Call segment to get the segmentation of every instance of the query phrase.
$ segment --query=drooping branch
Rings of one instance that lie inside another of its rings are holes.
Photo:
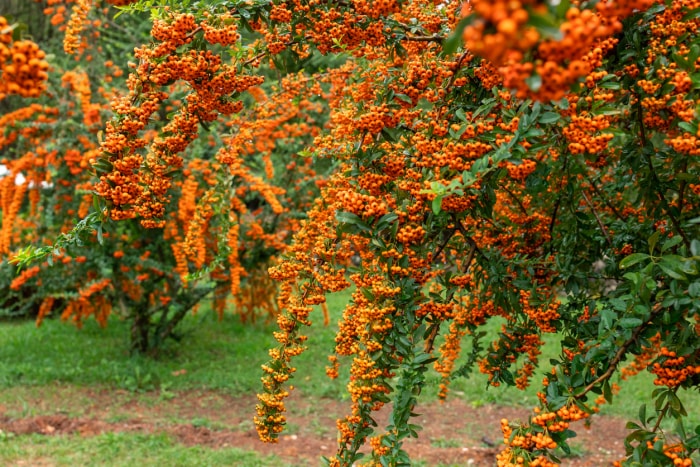
[[[656,191],[665,213],[670,219],[676,231],[681,237],[686,248],[690,249],[690,241],[680,224],[678,220],[674,215],[663,191],[661,182],[656,172],[650,153],[646,150],[648,142],[643,119],[643,113],[641,103],[641,99],[637,98],[638,122],[640,129],[640,136],[643,156],[647,164],[652,180],[652,184]]]
[[[654,323],[656,317],[661,314],[663,308],[659,305],[657,305],[650,315],[648,319],[634,330],[630,338],[622,344],[614,356],[608,363],[608,367],[606,371],[583,389],[584,390],[576,395],[576,399],[582,399],[586,394],[599,385],[612,377],[621,361],[625,358],[630,347],[636,342],[647,327]]]
[[[433,326],[429,335],[426,339],[424,349],[426,353],[431,353],[434,348],[434,342],[439,333],[440,325],[439,321],[433,325]],[[461,272],[466,274],[469,270],[474,259],[477,247],[475,241],[470,244],[470,249]],[[453,289],[447,298],[448,302],[452,300],[456,289]]]

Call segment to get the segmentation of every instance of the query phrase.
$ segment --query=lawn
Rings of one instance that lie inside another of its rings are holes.
[[[103,465],[98,459],[110,459],[110,465],[239,465],[244,466],[293,465],[295,453],[278,446],[274,449],[253,443],[251,421],[255,403],[254,395],[259,389],[260,365],[267,360],[267,349],[274,344],[272,322],[241,323],[237,316],[227,315],[220,321],[205,309],[187,318],[182,325],[183,339],[166,347],[158,358],[152,359],[127,354],[127,324],[114,317],[105,329],[89,320],[81,330],[58,320],[48,320],[38,329],[33,322],[0,322],[0,389],[0,420],[27,420],[40,425],[26,434],[0,433],[0,462],[12,465]],[[324,327],[319,313],[316,327],[309,330],[309,350],[298,359],[294,396],[290,404],[290,422],[286,437],[318,436],[317,456],[331,454],[335,433],[334,418],[344,413],[348,403],[343,376],[334,382],[325,376],[326,357],[334,342],[334,325]],[[450,399],[459,409],[492,414],[494,431],[487,432],[473,420],[456,420],[453,429],[448,424],[455,415],[435,404],[436,390],[428,387],[420,396],[429,413],[445,418],[442,427],[427,428],[423,448],[450,452],[462,449],[465,441],[449,430],[471,439],[484,439],[481,449],[497,443],[499,410],[522,415],[536,403],[536,385],[525,391],[508,388],[487,388],[485,376],[477,374],[472,378],[453,381]],[[612,406],[603,406],[603,414],[632,420],[653,388],[652,378],[642,374],[624,387]],[[700,425],[700,395],[684,394],[691,425]],[[329,307],[335,323],[348,295],[332,296]],[[70,427],[69,433],[94,429],[91,435],[44,436],[61,427]],[[557,355],[556,337],[546,344],[542,362]],[[245,438],[246,445],[232,445],[222,437],[224,432]],[[416,465],[443,465],[427,458]],[[62,417],[50,423],[32,417]],[[500,324],[493,322],[488,331],[496,333]],[[578,448],[584,456],[591,449],[582,445]],[[83,425],[69,424],[69,420],[82,420]],[[430,374],[429,380],[437,382],[437,374]]]

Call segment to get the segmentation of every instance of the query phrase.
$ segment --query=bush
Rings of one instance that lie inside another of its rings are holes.
[[[555,465],[554,448],[566,451],[577,421],[589,419],[599,404],[613,402],[615,376],[650,370],[659,386],[627,436],[625,465],[691,465],[700,445],[700,433],[685,429],[683,399],[700,385],[700,328],[698,174],[698,17],[694,3],[683,0],[620,2],[413,2],[209,2],[155,9],[157,1],[133,1],[129,11],[153,10],[152,42],[137,49],[126,96],[114,101],[115,115],[106,128],[94,165],[101,179],[93,186],[103,203],[95,216],[168,233],[174,216],[187,210],[174,203],[190,176],[211,180],[195,197],[211,203],[190,208],[189,222],[170,238],[183,245],[177,266],[215,272],[237,284],[241,250],[221,248],[239,243],[247,200],[230,185],[240,179],[278,214],[284,211],[278,189],[254,175],[242,155],[267,154],[248,128],[281,128],[277,117],[296,105],[305,110],[322,95],[329,108],[328,125],[312,119],[297,127],[314,161],[328,161],[332,171],[315,201],[289,208],[303,221],[274,228],[295,240],[269,274],[280,283],[279,346],[270,351],[255,421],[262,440],[275,442],[285,423],[284,408],[294,357],[302,353],[313,306],[325,303],[327,293],[355,286],[340,325],[328,375],[350,357],[351,414],[339,421],[339,448],[329,465],[353,465],[369,441],[373,465],[409,465],[402,441],[418,435],[413,411],[430,363],[443,375],[441,390],[445,396],[451,380],[479,368],[493,385],[527,386],[541,365],[539,351],[544,333],[562,333],[561,356],[546,365],[539,405],[526,423],[501,422],[505,443],[498,465]],[[312,69],[285,82],[296,91],[269,111],[247,105],[273,73],[300,69],[319,53],[347,58],[326,71]],[[255,109],[221,150],[201,164],[190,146],[201,139],[200,127],[212,127],[246,108]],[[481,327],[495,315],[507,320],[496,342],[483,344]],[[373,413],[391,402],[390,424],[377,432]],[[163,116],[176,83],[184,83],[182,100]],[[664,418],[676,419],[678,429],[673,434],[660,428]],[[464,365],[454,368],[464,342],[471,345]],[[212,233],[208,242],[195,234]],[[440,333],[445,342],[435,350]]]

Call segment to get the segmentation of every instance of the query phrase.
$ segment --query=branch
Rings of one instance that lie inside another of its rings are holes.
[[[582,191],[582,195],[586,203],[591,209],[591,210],[609,245],[612,246],[612,240],[605,226],[599,216],[593,205],[589,199],[584,191]]]
[[[454,71],[453,72],[447,85],[445,88],[445,93],[449,92],[450,88],[452,87],[455,80],[458,72],[461,67],[462,63],[464,60],[469,54],[469,53],[466,49],[460,56],[458,60]]]
[[[247,66],[262,58],[267,54],[270,53],[266,50],[262,52],[261,52],[247,60],[241,63],[242,66]],[[290,41],[286,43],[285,42],[285,47],[288,47],[297,43],[297,41]]]
[[[584,388],[583,392],[580,393],[575,396],[576,399],[581,399],[590,391],[598,385],[609,379],[616,370],[618,365],[625,357],[630,346],[632,346],[637,340],[646,327],[653,322],[656,317],[660,314],[662,309],[660,305],[652,312],[647,321],[635,329],[635,330],[630,338],[622,344],[608,365],[608,369],[599,377]]]
[[[180,309],[158,330],[156,335],[154,336],[156,340],[156,347],[162,343],[168,337],[169,337],[175,327],[184,317],[189,310],[207,295],[214,290],[214,287],[204,287],[197,291],[195,290],[190,297],[183,300]],[[153,314],[157,313],[159,310],[157,309]],[[169,305],[165,305],[166,309]],[[162,306],[158,308],[163,308]]]
[[[684,201],[684,194],[687,184],[687,180],[684,178],[680,183],[679,189],[678,202],[678,210],[679,216],[682,216],[682,213]],[[683,166],[681,168],[681,172],[684,173],[688,170],[688,157],[684,157],[682,162]]]
[[[433,34],[432,36],[422,35],[424,36],[405,36],[403,40],[431,42],[442,43],[446,38],[437,34]],[[407,32],[413,32],[412,28],[402,23],[397,23],[397,26]]]
[[[563,174],[558,187],[559,196],[557,197],[551,217],[549,228],[550,243],[549,244],[551,253],[553,242],[553,232],[559,208],[563,197],[562,188],[565,176],[567,172],[569,155],[566,151],[563,166]]]
[[[520,199],[510,190],[505,186],[503,184],[501,187],[518,205],[521,211],[527,216],[529,216],[529,214],[526,208]]]
[[[586,179],[589,183],[594,191],[598,196],[611,210],[616,217],[620,220],[625,220],[621,213],[617,209],[603,194],[598,188],[594,181],[586,174]]]
[[[651,431],[655,433],[660,427],[660,425],[663,419],[664,419],[669,408],[671,403],[669,399],[667,399],[667,401],[661,412],[660,412],[656,422]],[[674,394],[678,391],[678,386],[673,389]]]
[[[436,34],[431,36],[405,36],[402,40],[421,42],[434,42],[440,44],[444,41],[444,37]]]
[[[642,153],[647,163],[652,179],[653,186],[655,187],[665,213],[668,215],[676,231],[681,237],[687,249],[690,250],[690,241],[683,230],[678,220],[673,214],[669,204],[661,188],[661,182],[656,173],[651,156],[648,152],[643,149],[647,147],[647,141],[643,119],[643,112],[641,104],[641,100],[638,99],[637,103],[638,113],[638,122],[640,126],[640,135],[642,146]]]
[[[195,36],[198,32],[202,31],[204,29],[200,26],[199,26],[193,30],[185,36],[186,39],[190,39]]]
[[[457,230],[458,229],[454,228],[450,230],[449,229],[448,234],[443,242],[438,248],[433,257],[433,262],[435,262],[439,257],[446,246],[454,235]]]
[[[651,433],[656,433],[659,429],[662,421],[665,417],[671,404],[670,398],[669,400],[668,398],[664,406],[661,410],[658,416],[656,423],[652,429]],[[649,451],[650,450],[644,450],[641,456],[641,461],[643,461]],[[678,391],[678,386],[673,389],[674,394]]]
[[[456,219],[456,216],[454,216],[455,225],[457,229],[464,237],[466,242],[469,243],[473,250],[484,258],[487,258],[485,254],[479,249],[475,241],[471,238],[466,230],[459,220]],[[471,254],[470,257],[471,259]]]
[[[426,353],[431,353],[434,348],[434,342],[439,332],[440,326],[440,322],[435,322],[433,327],[427,339],[426,338],[424,349]],[[476,243],[471,243],[471,247],[464,265],[463,272],[465,274],[467,273],[475,257],[476,249]],[[451,301],[454,296],[456,289],[457,288],[453,289],[448,297],[446,297],[447,301]]]
[[[441,253],[456,231],[459,231],[465,239],[471,246],[462,270],[463,274],[466,274],[470,268],[478,248],[475,241],[471,239],[459,220],[453,214],[454,229],[450,230],[447,238],[440,246],[433,260],[435,260]],[[440,324],[438,321],[431,330],[430,334],[426,339],[424,349],[426,353],[432,352],[434,348],[434,342],[439,332]],[[456,289],[454,289],[449,296],[446,297],[446,301],[451,301],[454,296]],[[479,251],[480,254],[484,255]]]

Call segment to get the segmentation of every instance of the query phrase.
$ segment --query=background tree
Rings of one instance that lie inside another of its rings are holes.
[[[127,124],[116,119],[103,134],[112,107],[131,100],[124,92],[123,69],[109,61],[129,48],[129,42],[118,42],[101,32],[115,27],[142,31],[141,40],[146,39],[148,19],[141,16],[113,18],[113,11],[105,9],[70,9],[54,4],[43,11],[54,25],[66,25],[64,40],[47,39],[46,45],[64,58],[42,67],[44,89],[26,80],[24,96],[36,98],[36,102],[17,99],[7,105],[14,110],[4,120],[4,163],[7,173],[2,181],[3,243],[3,309],[6,316],[36,315],[38,324],[52,312],[79,324],[91,315],[104,325],[112,311],[131,322],[131,350],[146,352],[156,351],[169,337],[177,337],[176,325],[205,298],[213,300],[216,312],[223,313],[228,300],[233,300],[244,319],[254,319],[260,312],[271,314],[277,310],[271,282],[264,273],[270,260],[282,251],[297,226],[296,213],[306,208],[317,192],[317,166],[308,158],[296,154],[309,143],[325,119],[322,101],[312,95],[323,91],[302,76],[276,71],[278,79],[245,94],[245,115],[231,117],[211,125],[204,120],[189,120],[180,129],[193,132],[187,158],[178,169],[179,174],[164,203],[170,210],[160,229],[148,229],[137,220],[96,226],[95,221],[102,217],[102,207],[92,198],[96,183],[108,188],[119,185],[106,177],[110,162],[101,157],[100,140],[111,144],[110,126]],[[141,135],[140,144],[159,145],[158,130],[167,132],[169,115],[186,105],[191,88],[172,81],[158,111],[147,117],[150,128]],[[21,245],[40,256],[50,255],[43,263],[25,267],[18,276],[9,260]],[[48,247],[46,242],[58,236],[60,241]],[[80,60],[55,49],[60,46]],[[69,233],[77,218],[84,220]],[[297,105],[288,107],[287,101],[296,99]]]

